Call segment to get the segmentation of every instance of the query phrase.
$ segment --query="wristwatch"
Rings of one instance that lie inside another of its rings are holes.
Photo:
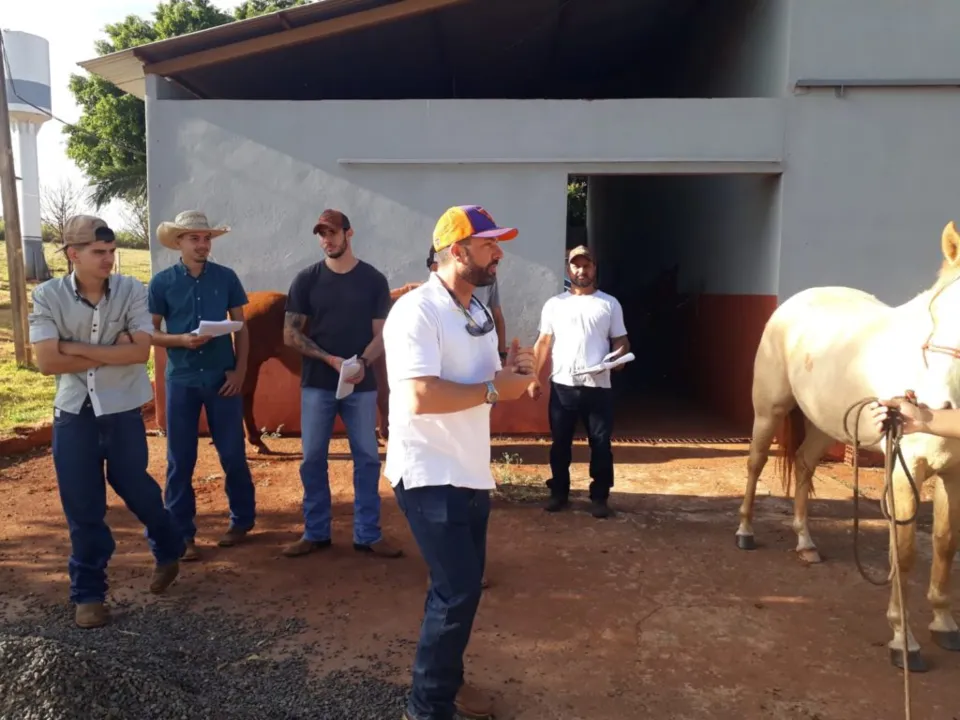
[[[494,385],[492,381],[486,381],[485,384],[487,391],[485,402],[488,404],[494,405],[498,402],[499,398],[499,393]]]

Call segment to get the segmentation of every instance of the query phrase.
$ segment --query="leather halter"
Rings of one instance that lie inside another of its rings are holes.
[[[925,342],[922,346],[923,358],[925,367],[929,368],[927,357],[928,352],[948,355],[949,357],[960,360],[960,348],[953,346],[938,345],[931,343],[936,329],[936,319],[933,313],[932,307],[933,303],[936,299],[945,289],[958,280],[960,280],[960,275],[945,283],[935,291],[928,304],[928,309],[932,322],[931,330]]]

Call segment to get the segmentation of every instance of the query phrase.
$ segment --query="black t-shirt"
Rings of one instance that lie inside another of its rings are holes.
[[[302,314],[307,317],[307,336],[325,352],[344,359],[361,355],[373,338],[372,321],[385,319],[390,305],[389,285],[385,276],[370,264],[360,260],[352,270],[343,274],[332,271],[322,261],[300,271],[291,284],[286,303],[286,312]],[[301,386],[336,391],[340,375],[322,360],[302,356]],[[377,390],[377,385],[374,372],[371,367],[366,369],[364,378],[354,389],[359,392]]]

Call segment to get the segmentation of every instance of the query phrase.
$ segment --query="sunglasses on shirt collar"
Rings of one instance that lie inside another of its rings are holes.
[[[487,307],[478,301],[472,294],[470,304],[476,303],[483,311],[486,319],[482,325],[479,325],[468,309],[463,306],[452,291],[446,288],[448,293],[451,297],[457,307],[467,320],[465,328],[469,335],[476,337],[481,337],[486,335],[494,329],[494,321]]]

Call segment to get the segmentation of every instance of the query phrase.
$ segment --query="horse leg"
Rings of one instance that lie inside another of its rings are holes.
[[[255,422],[254,413],[254,399],[258,383],[260,367],[260,362],[248,367],[247,375],[249,384],[244,388],[242,397],[243,403],[243,420],[248,443],[253,446],[256,454],[269,454],[270,450],[265,444]]]
[[[960,651],[960,629],[951,612],[950,605],[950,572],[960,538],[960,470],[954,469],[936,478],[934,497],[933,558],[929,587],[927,598],[933,611],[933,619],[929,626],[933,640],[939,647],[951,651]]]
[[[739,510],[740,524],[736,534],[737,544],[740,549],[751,550],[756,548],[752,523],[756,489],[759,478],[768,460],[769,450],[781,420],[786,413],[772,406],[768,411],[755,413],[748,462],[748,475],[744,498]]]
[[[906,630],[908,654],[907,662],[910,672],[924,672],[927,668],[920,654],[920,646],[909,625],[909,617],[901,606],[895,581],[891,586],[887,617],[894,636],[888,644],[892,664],[903,669],[903,633],[901,629],[902,616]],[[890,532],[889,559],[893,568],[894,552],[898,552],[901,582],[906,597],[910,574],[916,560],[916,522],[905,525],[899,526]],[[915,514],[916,504],[909,482],[901,466],[897,463],[894,470],[893,489],[896,507],[895,516],[897,520],[904,521]],[[926,462],[905,452],[905,457],[911,473],[919,487],[929,475]]]
[[[796,454],[795,473],[794,519],[792,524],[798,538],[796,552],[801,561],[810,564],[821,563],[821,558],[809,530],[808,523],[808,506],[809,494],[813,484],[813,476],[816,468],[832,441],[831,437],[817,428],[812,422],[805,418],[805,437]]]

